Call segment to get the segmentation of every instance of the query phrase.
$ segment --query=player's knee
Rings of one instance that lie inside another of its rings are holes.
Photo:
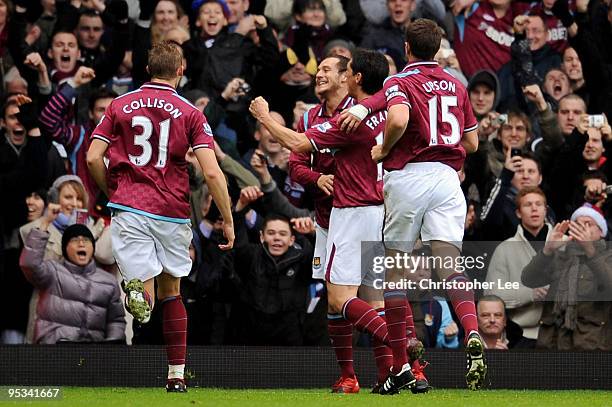
[[[343,309],[344,302],[343,299],[336,296],[332,297],[328,297],[328,312],[332,314],[341,314]]]
[[[177,280],[177,283],[171,282],[165,282],[165,284],[159,282],[157,289],[157,298],[160,300],[170,297],[174,297],[180,295],[180,286]]]

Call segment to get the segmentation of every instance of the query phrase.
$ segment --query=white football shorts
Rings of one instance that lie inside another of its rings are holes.
[[[424,162],[422,163],[408,163],[402,170],[390,171],[384,175],[385,222],[384,227],[384,240],[386,248],[409,253],[413,249],[415,241],[420,237],[424,243],[434,240],[448,242],[460,248],[464,233],[464,227],[467,208],[465,198],[461,189],[458,174],[454,169],[447,165],[435,162]]]
[[[312,278],[316,279],[325,280],[325,270],[326,250],[328,235],[328,229],[324,228],[315,223],[315,244],[313,257],[312,264]]]
[[[326,270],[325,277],[326,281],[339,285],[358,286],[363,284],[374,288],[374,280],[379,279],[384,280],[384,274],[373,272],[373,257],[385,255],[381,242],[382,238],[382,230],[384,219],[384,205],[373,206],[342,208],[332,208],[328,233],[327,246]],[[362,247],[362,242],[366,242]]]
[[[126,211],[115,211],[112,217],[111,224],[112,251],[123,276],[126,281],[137,279],[144,281],[156,277],[163,272],[178,278],[186,276],[190,273],[192,264],[189,254],[189,248],[192,238],[192,231],[190,225],[158,220],[138,214]]]

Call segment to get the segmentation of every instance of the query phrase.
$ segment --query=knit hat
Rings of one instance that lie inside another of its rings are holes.
[[[574,211],[571,217],[571,221],[576,221],[577,217],[583,216],[590,217],[595,222],[602,232],[603,237],[607,236],[608,230],[607,223],[600,209],[588,203],[586,203]]]
[[[196,13],[199,13],[200,8],[203,4],[207,3],[216,2],[222,7],[223,13],[226,19],[230,18],[231,12],[225,0],[194,0],[192,3],[192,10],[196,11]]]
[[[71,239],[75,237],[82,236],[90,240],[94,248],[95,253],[95,242],[94,237],[92,233],[88,227],[82,224],[73,224],[65,229],[62,235],[62,252],[64,259],[68,259],[66,249],[68,244]]]
[[[63,184],[70,181],[74,181],[82,185],[85,190],[84,185],[80,177],[73,175],[64,175],[57,178],[53,183],[51,187],[48,192],[48,198],[49,202],[54,203],[59,203],[59,192]]]
[[[497,92],[497,82],[493,72],[488,70],[481,70],[476,73],[470,78],[468,86],[468,92],[472,90],[475,86],[479,84],[483,84],[495,92]]]

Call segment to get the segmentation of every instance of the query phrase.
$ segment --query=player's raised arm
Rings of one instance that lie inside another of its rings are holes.
[[[254,118],[260,121],[270,132],[273,136],[280,144],[294,152],[309,152],[313,150],[313,147],[311,143],[304,133],[298,133],[291,129],[285,127],[273,119],[269,112],[269,107],[267,102],[261,97],[256,97],[251,103],[249,109]]]
[[[235,238],[231,208],[231,201],[228,193],[226,180],[224,175],[217,162],[215,154],[213,150],[208,148],[196,148],[194,152],[200,165],[207,184],[214,201],[223,217],[224,223],[223,227],[225,236],[228,240],[227,244],[218,245],[223,250],[228,250],[232,248],[234,243]]]

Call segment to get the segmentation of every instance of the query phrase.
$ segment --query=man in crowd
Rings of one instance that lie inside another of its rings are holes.
[[[535,347],[543,305],[541,302],[548,292],[548,287],[539,287],[532,289],[524,286],[520,281],[522,270],[543,246],[547,237],[552,230],[552,226],[546,222],[546,197],[543,191],[536,186],[527,186],[520,189],[516,197],[516,216],[521,220],[514,236],[501,243],[495,250],[490,261],[486,280],[495,284],[495,288],[485,290],[485,294],[496,295],[503,300],[508,311],[508,316],[522,328],[526,342],[531,342],[531,347]],[[498,282],[516,282],[520,284],[518,290],[504,290],[497,286]]]
[[[506,350],[517,347],[524,347],[524,343],[525,339],[522,335],[522,328],[511,320],[507,318],[504,300],[495,295],[486,295],[478,301],[477,311],[478,315],[479,332],[481,333],[487,349]]]
[[[521,278],[524,285],[533,288],[550,285],[541,318],[537,342],[537,347],[564,351],[571,350],[587,350],[612,351],[612,303],[609,295],[612,288],[612,251],[603,239],[608,231],[606,222],[599,209],[589,204],[585,204],[573,212],[570,219],[556,224],[542,249],[523,270]]]

